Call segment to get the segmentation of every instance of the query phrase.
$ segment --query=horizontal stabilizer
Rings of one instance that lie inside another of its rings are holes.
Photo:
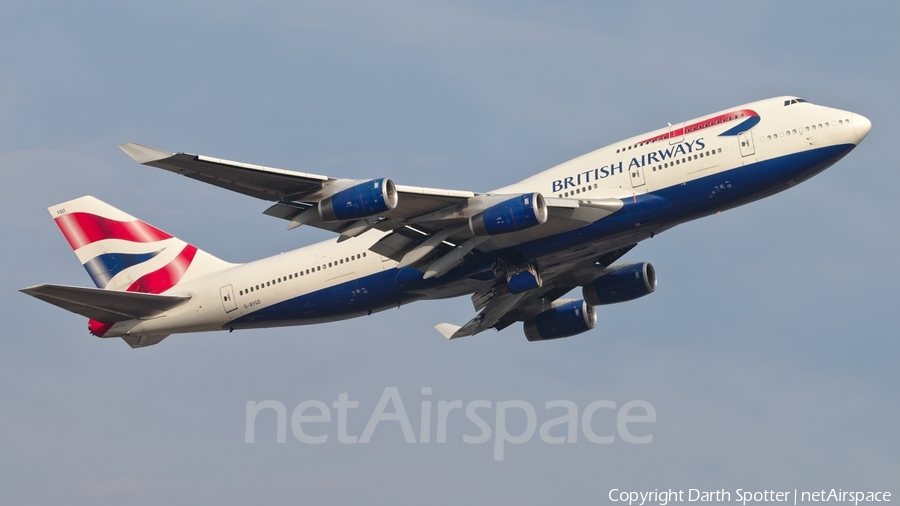
[[[150,317],[189,301],[190,296],[174,296],[67,286],[44,284],[19,290],[24,293],[77,314],[105,323],[109,323]]]
[[[462,327],[448,323],[442,323],[434,325],[435,329],[448,339],[453,339],[455,333]]]
[[[153,335],[131,336],[123,336],[122,338],[127,344],[133,348],[140,348],[150,346],[157,344],[167,337],[168,337],[168,334],[164,335]]]

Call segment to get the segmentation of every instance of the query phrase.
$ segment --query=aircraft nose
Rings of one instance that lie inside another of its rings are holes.
[[[853,114],[852,119],[852,125],[857,136],[859,143],[866,137],[869,132],[871,128],[871,124],[870,120],[863,116],[858,114]]]

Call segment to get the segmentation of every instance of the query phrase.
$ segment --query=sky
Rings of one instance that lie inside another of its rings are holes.
[[[472,504],[610,503],[610,490],[856,490],[900,493],[900,343],[898,337],[900,179],[895,151],[900,133],[900,4],[893,2],[622,3],[576,2],[69,2],[9,0],[0,4],[0,147],[2,229],[0,315],[6,329],[0,348],[0,498],[3,504]],[[598,309],[598,326],[589,333],[545,343],[527,343],[520,326],[449,342],[430,327],[441,321],[463,323],[475,314],[467,298],[419,303],[355,320],[313,326],[172,336],[156,346],[132,351],[123,341],[89,336],[84,319],[24,295],[18,289],[44,282],[88,286],[91,282],[46,212],[47,206],[91,194],[224,259],[242,263],[330,238],[329,233],[301,228],[287,232],[283,222],[263,215],[266,203],[135,163],[116,146],[127,142],[351,179],[389,176],[399,184],[482,191],[500,187],[620,139],[739,104],[780,95],[796,95],[813,102],[863,114],[874,124],[866,141],[835,166],[785,193],[668,231],[636,247],[623,260],[653,262],[660,286],[650,297]],[[359,405],[348,414],[347,433],[360,436],[384,394],[400,397],[418,440],[422,402],[490,402],[481,414],[495,436],[481,445],[463,442],[480,431],[459,409],[448,415],[446,443],[407,443],[399,421],[381,421],[368,443],[339,443],[335,408],[330,423],[305,423],[302,430],[329,438],[320,445],[298,441],[289,418],[285,443],[278,443],[275,410],[259,412],[253,443],[246,443],[247,402],[277,401],[291,414],[305,400],[332,406],[342,393]],[[540,425],[564,412],[544,407],[551,401],[569,401],[579,409],[576,442],[550,445],[539,436]],[[656,421],[625,424],[630,434],[653,437],[648,444],[629,443],[620,428],[624,406],[634,400],[651,406]],[[538,431],[523,444],[505,443],[497,460],[498,426],[513,438],[529,428],[519,400],[535,408]],[[615,440],[599,445],[584,435],[581,414],[597,400],[591,431]]]

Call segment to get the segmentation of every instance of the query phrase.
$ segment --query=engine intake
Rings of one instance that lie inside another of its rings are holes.
[[[524,326],[524,332],[529,342],[540,341],[567,337],[582,333],[594,328],[596,324],[596,314],[593,307],[584,300],[572,300],[570,301],[557,301],[557,305],[525,321]]]
[[[548,218],[548,210],[544,199],[540,193],[533,193],[520,195],[493,206],[471,217],[469,221],[469,228],[474,235],[480,236],[504,234],[521,230],[545,223]]]
[[[642,262],[622,266],[596,279],[583,287],[583,295],[585,300],[593,306],[611,304],[628,301],[644,296],[655,291],[657,284],[657,279],[655,270],[649,262]]]
[[[328,222],[361,219],[381,214],[395,208],[398,203],[398,193],[392,180],[388,178],[383,178],[364,182],[342,190],[319,202],[319,213],[323,220]]]

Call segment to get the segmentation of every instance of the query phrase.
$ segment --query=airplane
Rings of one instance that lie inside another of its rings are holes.
[[[130,142],[119,147],[135,161],[269,202],[264,214],[287,221],[288,230],[303,226],[329,230],[339,237],[245,264],[228,263],[89,195],[47,208],[97,288],[41,284],[20,291],[88,318],[89,333],[101,338],[120,337],[133,348],[150,346],[175,333],[261,328],[322,323],[363,316],[418,301],[471,295],[476,316],[463,325],[437,323],[436,330],[449,339],[474,335],[491,328],[499,331],[519,321],[529,342],[574,336],[596,327],[595,307],[632,300],[655,292],[658,274],[649,262],[617,262],[638,243],[675,226],[779,193],[825,170],[853,150],[869,133],[872,123],[860,114],[818,105],[790,95],[745,104],[674,124],[603,147],[505,187],[485,193],[398,185],[386,177],[364,180],[336,178],[185,153],[174,154]],[[562,298],[579,287],[581,299]]]

